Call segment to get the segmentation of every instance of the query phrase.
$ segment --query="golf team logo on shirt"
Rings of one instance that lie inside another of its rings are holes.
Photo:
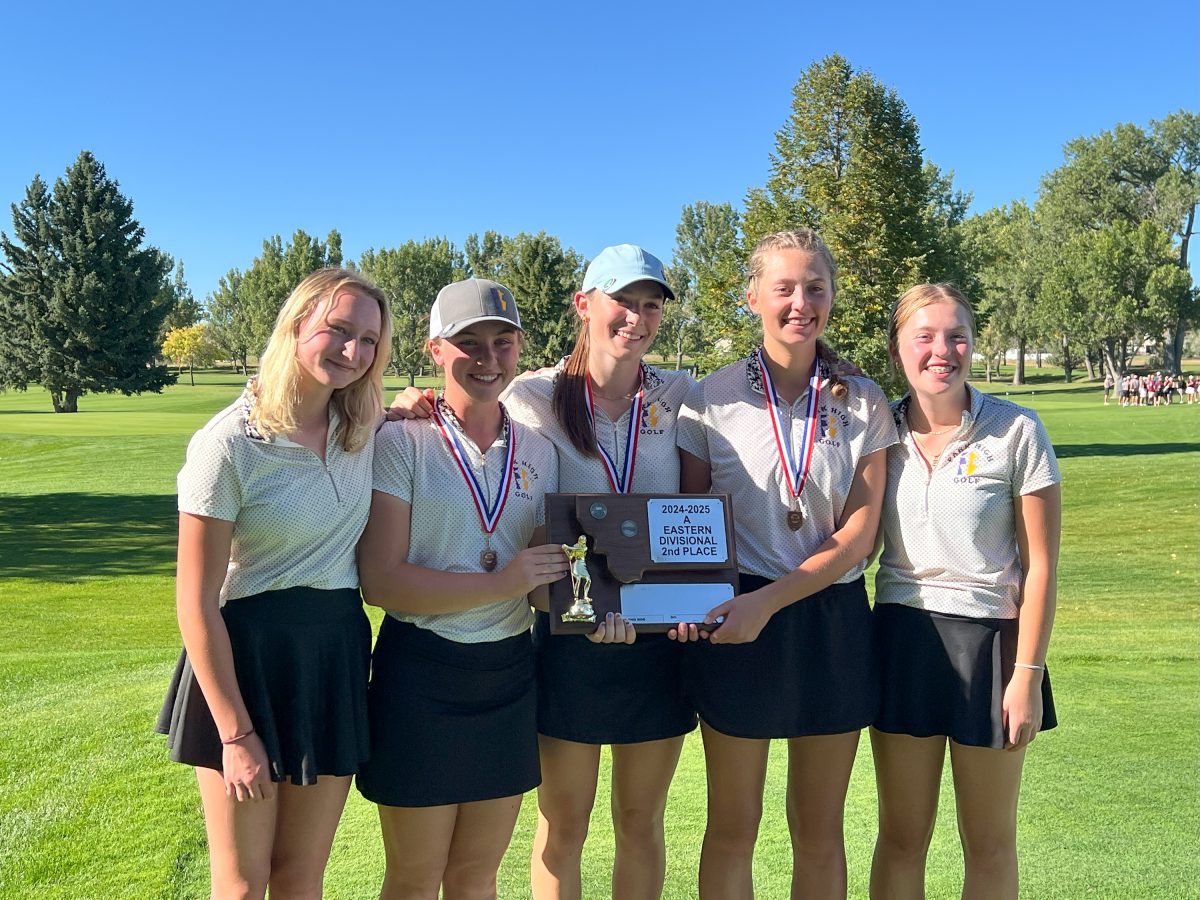
[[[976,470],[977,452],[970,451],[961,455],[958,460],[957,475],[959,477],[974,475]]]
[[[975,485],[981,483],[980,469],[984,462],[991,463],[995,461],[993,454],[980,441],[963,449],[958,455],[955,467],[955,474],[952,480],[956,484]]]
[[[539,476],[535,469],[527,463],[521,462],[515,462],[512,470],[513,488],[513,496],[527,500],[533,500],[531,490],[535,482],[539,481]]]
[[[842,446],[842,432],[849,427],[850,421],[849,416],[845,411],[832,407],[822,405],[819,416],[820,428],[820,436],[816,443],[834,447]]]
[[[661,401],[657,401],[643,408],[640,425],[640,433],[644,435],[661,435],[665,433],[665,429],[659,427],[664,419],[664,415],[672,411],[668,405]]]

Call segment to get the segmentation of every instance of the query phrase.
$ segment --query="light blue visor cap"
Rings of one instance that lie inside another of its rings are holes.
[[[663,263],[655,256],[635,245],[621,244],[604,248],[589,265],[585,273],[582,289],[585,293],[593,289],[598,289],[610,295],[635,282],[645,280],[654,281],[662,286],[666,297],[673,300],[675,296],[665,277]]]

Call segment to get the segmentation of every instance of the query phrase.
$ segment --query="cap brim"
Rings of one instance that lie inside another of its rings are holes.
[[[457,334],[463,330],[477,323],[487,321],[496,321],[506,323],[514,329],[523,332],[523,327],[509,318],[502,316],[480,316],[455,323],[450,329],[443,332],[436,337],[451,337]]]
[[[663,287],[665,294],[668,299],[675,300],[676,298],[672,289],[666,281],[646,274],[639,274],[623,282],[615,283],[603,291],[610,295],[625,288],[632,284],[642,281],[647,281],[659,284]]]

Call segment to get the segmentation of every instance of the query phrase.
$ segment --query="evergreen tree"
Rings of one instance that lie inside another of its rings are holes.
[[[61,335],[57,334],[48,313],[56,262],[50,231],[50,192],[39,176],[35,176],[21,202],[11,206],[15,241],[0,231],[0,249],[8,263],[0,281],[0,388],[13,387],[24,390],[28,384],[41,381],[42,359],[49,355],[50,348],[61,344]]]
[[[173,380],[164,366],[155,365],[159,327],[169,310],[159,290],[167,270],[161,252],[142,245],[144,230],[133,217],[132,205],[91,152],[84,151],[56,184],[48,201],[43,183],[36,176],[23,202],[13,208],[15,242],[2,234],[0,240],[10,274],[4,280],[0,302],[6,318],[23,316],[25,332],[0,334],[0,355],[19,361],[4,369],[3,384],[23,389],[34,380],[50,392],[56,412],[77,412],[78,397],[90,393],[157,391]]]

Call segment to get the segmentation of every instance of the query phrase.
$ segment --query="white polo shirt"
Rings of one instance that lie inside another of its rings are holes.
[[[300,585],[321,589],[354,588],[359,585],[354,549],[366,523],[370,502],[373,440],[357,453],[344,452],[336,436],[338,417],[331,407],[325,462],[313,451],[284,437],[263,438],[249,423],[250,397],[246,394],[219,413],[191,438],[184,465],[177,477],[179,511],[234,522],[229,564],[220,602]]]
[[[1062,481],[1050,438],[1034,411],[968,386],[971,405],[931,473],[916,448],[905,413],[908,396],[892,405],[901,441],[888,452],[888,484],[883,513],[884,547],[876,580],[875,603],[896,603],[940,613],[985,618],[1016,618],[1019,612],[1022,571],[1016,538],[1014,498]]]
[[[849,391],[845,400],[836,399],[826,386],[822,389],[818,408],[819,424],[808,481],[797,501],[805,521],[795,532],[786,525],[790,491],[777,449],[757,353],[704,377],[692,390],[679,416],[678,447],[711,465],[713,493],[731,494],[736,527],[738,567],[741,571],[774,580],[785,576],[816,551],[836,530],[860,459],[895,443],[898,437],[883,390],[866,377],[844,376]],[[780,413],[795,448],[800,445],[809,393],[808,389],[791,405],[780,403]],[[865,559],[837,580],[844,584],[858,579],[865,567]],[[821,364],[822,382],[828,377],[828,369]]]
[[[636,493],[679,492],[679,464],[676,443],[676,425],[680,407],[695,382],[686,372],[665,371],[643,364],[643,401],[631,490]],[[564,367],[560,365],[524,374],[510,385],[504,399],[506,407],[515,420],[534,429],[554,443],[558,452],[560,490],[573,493],[610,492],[611,488],[602,459],[579,452],[568,438],[552,407],[554,384]],[[614,421],[597,405],[594,411],[597,442],[609,455],[618,471],[623,471],[628,453],[629,409]]]
[[[430,419],[388,422],[377,433],[374,472],[374,489],[395,496],[412,506],[408,561],[415,565],[450,572],[484,572],[479,554],[486,549],[485,533],[466,482],[436,423]],[[490,541],[500,570],[528,545],[536,528],[544,524],[544,494],[558,490],[558,465],[553,445],[534,432],[511,421],[492,445],[483,451],[467,436],[449,408],[439,400],[439,408],[448,426],[455,429],[468,462],[485,496],[494,500],[501,479],[511,479],[510,492]],[[530,628],[534,616],[525,595],[460,612],[418,616],[389,610],[394,617],[463,644],[503,640]],[[517,444],[511,471],[505,468],[509,440],[514,436]]]

